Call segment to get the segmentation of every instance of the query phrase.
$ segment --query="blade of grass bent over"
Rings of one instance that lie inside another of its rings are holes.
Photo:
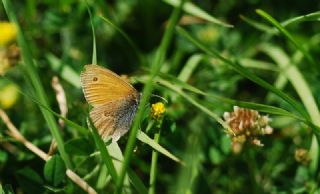
[[[15,23],[17,30],[18,34],[17,35],[17,39],[20,49],[24,63],[24,68],[26,72],[27,76],[30,80],[32,84],[35,94],[39,101],[46,106],[49,107],[49,103],[48,103],[46,94],[43,86],[41,82],[33,61],[32,57],[31,52],[26,42],[22,31],[20,27],[10,0],[2,0],[5,10],[11,22]],[[45,109],[41,107],[39,107],[47,123],[53,137],[56,141],[59,152],[67,167],[71,169],[71,162],[66,152],[65,152],[63,139],[61,135],[56,122],[52,114]]]
[[[297,41],[290,33],[290,32],[285,29],[282,25],[271,16],[262,10],[258,9],[255,12],[261,16],[277,28],[283,36],[289,40],[297,49],[301,51],[312,66],[313,67],[315,71],[317,68],[316,63],[312,56],[308,53],[302,45],[302,44]]]
[[[119,178],[117,182],[116,193],[120,194],[122,188],[124,176],[127,168],[129,164],[132,153],[134,147],[139,126],[143,116],[143,107],[145,107],[148,99],[153,89],[153,81],[160,69],[162,63],[165,57],[168,47],[173,35],[175,26],[179,19],[182,4],[180,7],[175,9],[172,14],[169,20],[168,28],[166,30],[162,40],[159,48],[156,54],[151,70],[151,76],[144,88],[142,97],[137,114],[134,120],[130,133],[129,138],[125,151],[124,160],[121,172],[120,173]]]
[[[268,44],[264,44],[261,48],[276,61],[280,68],[284,69],[283,74],[287,77],[298,94],[306,109],[310,116],[311,120],[315,125],[320,126],[320,112],[314,97],[308,84],[301,72],[298,69],[296,65],[290,63],[286,57],[285,59],[285,55],[284,51],[277,47]],[[310,155],[312,159],[310,166],[310,171],[314,174],[316,173],[318,166],[319,147],[318,146],[317,140],[314,135],[312,142],[310,151]]]
[[[308,14],[294,17],[284,21],[280,23],[282,27],[285,27],[290,25],[293,24],[306,21],[319,21],[320,19],[320,11],[316,11]],[[268,26],[262,23],[244,16],[240,14],[240,18],[257,29],[272,35],[278,34],[279,32],[280,31],[276,29],[278,28]]]
[[[287,102],[302,115],[305,119],[310,120],[308,115],[301,105],[289,96],[276,88],[259,77],[249,71],[242,66],[237,63],[227,59],[222,56],[216,51],[208,49],[208,48],[194,38],[187,32],[183,29],[179,27],[177,27],[177,29],[178,33],[190,41],[198,47],[198,48],[202,50],[209,55],[212,56],[216,57],[232,67],[233,69],[243,76],[274,93],[280,97]]]
[[[198,17],[205,20],[216,24],[221,26],[228,27],[233,27],[233,25],[229,24],[228,24],[217,19],[206,12],[194,4],[190,2],[186,2],[183,7],[183,10],[187,13],[194,16]],[[171,5],[176,8],[180,6],[181,2],[181,0],[162,0],[166,3]]]

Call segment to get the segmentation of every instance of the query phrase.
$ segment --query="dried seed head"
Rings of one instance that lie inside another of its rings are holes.
[[[258,138],[258,136],[268,134],[272,134],[273,130],[269,125],[269,123],[271,120],[267,115],[261,116],[258,111],[250,109],[241,108],[237,106],[233,106],[233,112],[225,112],[223,116],[225,121],[229,126],[231,130],[227,132],[231,137],[232,135],[232,140],[233,144],[242,144],[248,141],[257,146],[264,146]]]

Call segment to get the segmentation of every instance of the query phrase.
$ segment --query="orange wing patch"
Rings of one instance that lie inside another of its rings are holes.
[[[84,70],[81,74],[81,80],[85,97],[88,102],[93,106],[101,105],[111,101],[117,100],[122,98],[126,98],[129,94],[136,94],[137,92],[132,86],[121,78],[121,77],[114,73],[97,65],[86,65]]]

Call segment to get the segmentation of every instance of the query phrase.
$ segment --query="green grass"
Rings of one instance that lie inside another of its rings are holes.
[[[24,2],[3,0],[0,9],[0,20],[8,20],[17,26],[17,38],[10,43],[0,46],[0,70],[5,69],[5,74],[0,77],[0,107],[18,95],[18,100],[4,110],[16,128],[32,144],[47,153],[52,139],[56,139],[57,149],[50,160],[44,161],[20,139],[8,132],[11,125],[5,120],[0,119],[0,193],[88,193],[79,183],[86,183],[97,193],[140,193],[144,194],[169,193],[189,194],[196,193],[320,193],[319,176],[320,93],[319,74],[319,12],[313,9],[320,6],[319,2],[282,1],[230,1],[226,2],[166,0],[162,1],[62,1]],[[85,65],[93,63],[108,68],[118,74],[126,74],[129,80],[142,95],[138,110],[129,132],[117,142],[102,141],[89,116],[90,108],[83,95],[79,75]],[[225,113],[233,111],[233,106],[253,109],[271,118],[272,134],[258,137],[265,146],[259,147],[250,143],[250,134],[246,143],[237,152],[232,127],[223,119]],[[68,113],[65,117],[60,115],[59,106],[51,82],[52,76],[58,76],[66,96]],[[3,67],[5,54],[12,43],[16,43],[20,50],[20,60],[8,69]],[[151,104],[162,101],[167,109],[164,116],[157,120],[151,117]],[[66,173],[67,168],[83,179],[79,182]],[[58,120],[64,120],[65,126],[60,125]],[[0,29],[0,43],[2,35],[5,30]],[[10,89],[9,84],[15,84],[15,89]]]

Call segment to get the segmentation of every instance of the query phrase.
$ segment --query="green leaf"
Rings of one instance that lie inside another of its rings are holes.
[[[46,163],[44,167],[44,175],[45,179],[51,183],[52,185],[56,187],[57,186],[63,181],[66,175],[66,168],[63,161],[59,155],[53,155]]]
[[[209,155],[210,161],[214,164],[220,164],[222,162],[223,158],[223,157],[219,150],[214,147],[211,147],[209,150]]]
[[[229,154],[231,150],[231,141],[230,137],[229,137],[225,135],[224,134],[221,138],[220,146],[223,153],[225,154]]]
[[[75,138],[77,139],[72,139],[66,142],[65,144],[65,148],[66,152],[70,154],[71,155],[76,155],[87,156],[93,152],[94,151],[93,147],[95,146],[93,144],[92,146],[86,138]]]
[[[5,163],[7,161],[8,155],[7,153],[1,150],[0,151],[0,164],[3,163]]]

